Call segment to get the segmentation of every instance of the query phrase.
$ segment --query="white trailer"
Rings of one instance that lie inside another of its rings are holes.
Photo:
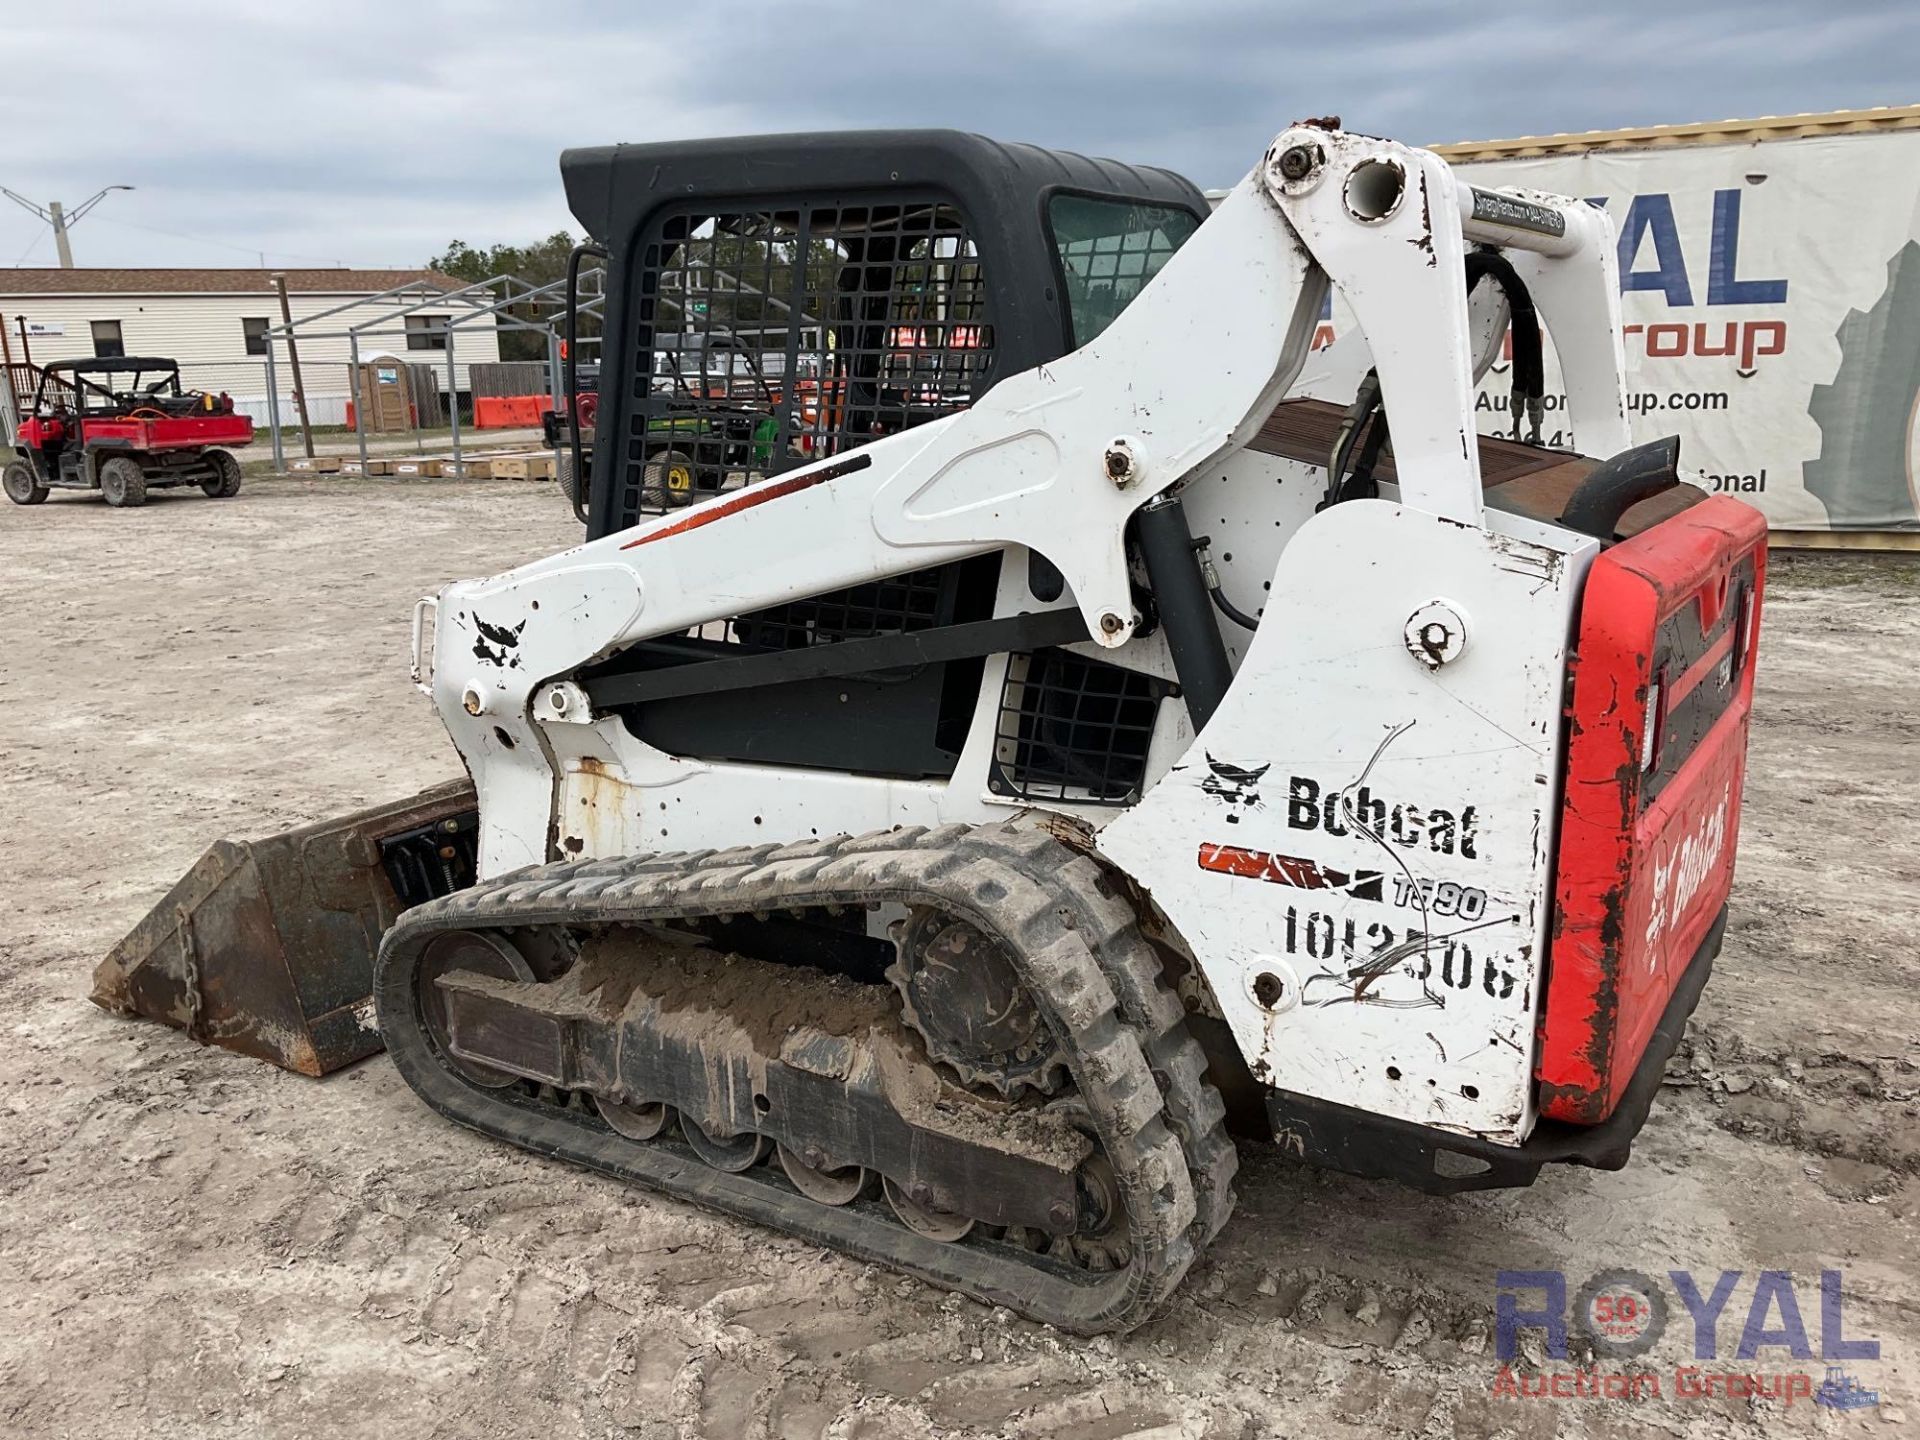
[[[1629,402],[1635,439],[1680,434],[1683,462],[1707,489],[1737,496],[1765,512],[1778,542],[1920,547],[1920,429],[1914,424],[1920,380],[1920,105],[1437,146],[1463,178],[1484,185],[1536,188],[1586,198],[1608,210],[1618,236]],[[1505,382],[1496,371],[1481,388],[1482,430],[1506,429]],[[1545,440],[1552,444],[1558,388],[1550,376]]]

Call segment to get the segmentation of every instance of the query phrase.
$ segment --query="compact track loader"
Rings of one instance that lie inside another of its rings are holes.
[[[380,1040],[426,1103],[459,1123],[1088,1333],[1140,1323],[1228,1218],[1238,1142],[1437,1193],[1529,1183],[1546,1163],[1621,1167],[1719,948],[1737,833],[1766,548],[1757,512],[1679,482],[1677,441],[1632,445],[1626,420],[1614,238],[1602,211],[1560,197],[1472,188],[1432,154],[1314,121],[1286,129],[1216,209],[1176,175],[944,132],[790,136],[570,151],[561,163],[572,208],[608,261],[607,321],[583,545],[499,576],[449,585],[415,612],[415,680],[439,708],[475,789],[324,832],[374,898],[346,907],[382,936],[371,978]],[[199,941],[219,929],[182,894],[124,947],[107,1004],[149,966],[171,975],[175,1024],[241,968],[287,957]],[[716,336],[759,347],[748,382],[775,429],[764,446],[673,423],[686,397],[657,378]],[[1474,392],[1512,330],[1513,437],[1476,434]],[[235,886],[279,915],[316,885],[298,866]],[[715,476],[716,494],[683,508],[658,500],[666,461]],[[1581,453],[1537,443],[1550,400]],[[372,946],[342,938],[328,964],[365,967]],[[1565,389],[1548,396],[1546,336]]]

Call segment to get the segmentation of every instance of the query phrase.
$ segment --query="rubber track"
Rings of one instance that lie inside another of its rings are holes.
[[[1205,1060],[1130,908],[1094,862],[1036,826],[1017,821],[999,825],[901,829],[779,846],[560,863],[521,870],[407,911],[386,935],[375,978],[381,1030],[401,1075],[432,1107],[460,1123],[540,1153],[567,1159],[881,1263],[1081,1334],[1128,1329],[1147,1319],[1229,1215],[1236,1162],[1219,1096],[1205,1080]],[[413,978],[419,954],[434,935],[451,930],[564,926],[568,929],[869,902],[938,905],[1001,940],[1061,1042],[1127,1202],[1133,1247],[1131,1264],[1118,1273],[1089,1273],[1003,1245],[930,1241],[904,1228],[880,1205],[824,1207],[797,1194],[769,1166],[734,1175],[713,1170],[670,1141],[629,1142],[586,1113],[468,1085],[441,1061],[419,1018]]]

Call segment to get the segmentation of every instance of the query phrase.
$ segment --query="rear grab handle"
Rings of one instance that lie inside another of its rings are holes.
[[[427,617],[431,614],[437,631],[438,596],[427,596],[416,601],[412,617],[410,678],[416,689],[431,698],[433,694],[431,658],[425,647]]]

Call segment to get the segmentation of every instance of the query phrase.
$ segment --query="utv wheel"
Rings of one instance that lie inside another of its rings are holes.
[[[38,477],[27,462],[16,459],[5,466],[2,482],[7,496],[14,503],[21,505],[35,505],[44,501],[48,494],[48,487],[40,483]]]
[[[243,477],[239,462],[227,451],[214,449],[206,452],[205,458],[214,471],[213,475],[201,482],[201,488],[204,494],[211,498],[231,498],[240,491]]]
[[[110,506],[125,508],[141,506],[146,502],[146,479],[139,462],[127,456],[118,456],[106,461],[100,468],[100,487],[103,497]]]
[[[685,507],[696,498],[696,470],[692,458],[679,450],[668,450],[648,461],[643,474],[642,501],[644,505],[660,509]]]

